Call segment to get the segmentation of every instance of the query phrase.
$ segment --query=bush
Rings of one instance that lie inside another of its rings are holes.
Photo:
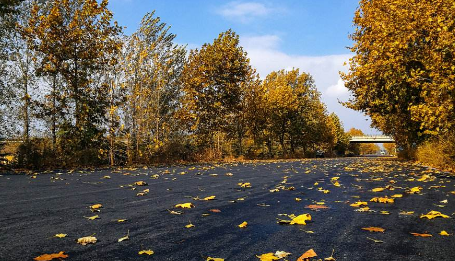
[[[443,135],[433,138],[425,142],[417,148],[416,155],[416,159],[424,164],[448,170],[455,170],[455,134],[453,131]]]

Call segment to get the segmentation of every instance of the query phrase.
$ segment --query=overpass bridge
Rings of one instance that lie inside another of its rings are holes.
[[[350,143],[395,143],[395,141],[392,137],[384,135],[365,135],[361,136],[352,136],[350,140]]]

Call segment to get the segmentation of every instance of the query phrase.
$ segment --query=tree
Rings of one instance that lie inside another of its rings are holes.
[[[127,101],[125,109],[129,116],[126,120],[129,133],[129,152],[130,161],[136,161],[143,156],[148,159],[156,154],[172,136],[178,128],[175,118],[175,113],[179,106],[179,100],[181,93],[181,75],[185,61],[186,52],[184,46],[180,46],[173,43],[176,36],[169,32],[170,27],[160,21],[160,17],[154,17],[154,12],[146,14],[143,18],[139,29],[129,39],[126,47],[125,68],[125,83],[127,90]]]
[[[204,146],[211,145],[216,134],[225,133],[232,137],[237,136],[239,151],[241,155],[241,147],[243,136],[246,129],[242,126],[245,123],[242,112],[244,104],[243,102],[245,91],[254,81],[255,71],[251,68],[247,55],[239,45],[239,37],[231,29],[220,34],[218,38],[211,44],[204,44],[201,49],[192,50],[189,55],[188,60],[183,72],[182,79],[184,85],[183,90],[184,95],[182,101],[181,118],[187,122],[192,130],[197,136],[199,140],[199,144]],[[230,127],[235,126],[235,131]]]
[[[455,7],[451,1],[421,1],[417,0],[405,1],[383,0],[375,1],[361,0],[359,7],[355,14],[354,23],[357,28],[351,38],[355,43],[351,49],[355,54],[350,63],[350,70],[348,74],[342,74],[347,88],[353,92],[354,99],[348,103],[349,107],[366,112],[372,118],[373,124],[378,127],[386,134],[393,135],[399,144],[405,147],[414,147],[431,135],[450,131],[455,121],[455,87],[455,64],[454,59],[455,47],[453,43],[455,28],[454,24]]]
[[[395,155],[396,153],[396,144],[394,143],[384,143],[383,145],[385,150],[386,150],[388,155]]]
[[[95,147],[99,145],[103,134],[102,126],[106,119],[105,111],[108,105],[108,90],[107,85],[96,81],[96,75],[100,73],[106,64],[113,64],[117,62],[113,54],[120,51],[121,44],[116,37],[122,30],[116,23],[111,24],[112,14],[107,8],[108,1],[104,0],[99,3],[95,0],[56,0],[51,2],[45,8],[37,4],[33,6],[27,26],[23,28],[23,33],[32,49],[41,54],[43,58],[39,62],[39,71],[44,75],[52,77],[56,75],[61,76],[65,84],[62,90],[53,89],[51,96],[53,101],[61,98],[61,109],[65,110],[65,117],[59,127],[59,132],[62,137],[62,148],[71,153],[87,150],[95,151]],[[93,160],[93,156],[84,153],[86,160]],[[56,104],[54,103],[52,108],[56,113]]]
[[[341,121],[338,116],[334,113],[331,113],[329,116],[334,124],[336,136],[336,143],[333,149],[336,151],[336,154],[341,156],[345,154],[348,148],[350,139],[348,135],[346,133],[343,127],[343,125]]]

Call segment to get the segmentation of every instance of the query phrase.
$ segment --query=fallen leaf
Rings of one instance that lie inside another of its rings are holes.
[[[417,233],[411,233],[413,232],[409,233],[416,237],[432,237],[432,235],[430,234],[423,233],[425,234]]]
[[[305,260],[310,258],[318,256],[317,255],[316,253],[313,249],[309,249],[311,250],[306,251],[303,255],[298,258],[297,261],[305,261]]]
[[[431,211],[425,215],[422,214],[420,217],[421,218],[433,219],[437,217],[448,218],[450,217],[447,215],[445,215],[438,211]]]
[[[108,175],[104,176],[103,175],[103,179],[108,179],[112,178]]]
[[[103,207],[102,204],[95,204],[91,206],[90,207],[90,208],[92,212],[99,211],[99,209]]]
[[[89,217],[84,217],[90,220],[93,220],[101,218],[97,215]]]
[[[408,192],[410,194],[416,194],[420,193],[423,188],[421,187],[415,187],[411,188]]]
[[[187,228],[192,228],[196,226],[190,222],[188,222],[190,223],[184,226]]]
[[[375,243],[384,243],[384,241],[379,240],[367,237],[367,239],[371,240]]]
[[[147,186],[148,184],[144,181],[138,181],[134,183],[134,185],[139,186]]]
[[[306,225],[306,221],[311,221],[311,215],[309,214],[304,214],[300,215],[296,217],[291,220],[290,225],[296,224],[301,225]]]
[[[448,236],[452,235],[450,234],[444,230],[439,233],[441,236]]]
[[[180,211],[167,210],[171,213],[169,214],[178,215],[180,215],[184,213]]]
[[[375,188],[371,190],[374,192],[380,192],[385,190],[385,188]]]
[[[142,250],[137,253],[140,255],[149,255],[149,256],[154,254],[154,251],[150,249],[148,250]]]
[[[269,261],[277,260],[281,259],[277,257],[273,254],[275,253],[265,253],[267,254],[263,254],[259,256],[256,256],[262,261]]]
[[[215,213],[219,213],[222,211],[218,209],[211,209],[208,211]]]
[[[118,239],[118,242],[120,242],[124,241],[129,240],[129,231],[128,229],[127,235]]]
[[[209,196],[202,199],[206,201],[213,200],[217,197],[215,196]]]
[[[274,255],[279,258],[284,258],[290,255],[291,255],[291,253],[283,251],[276,251]]]
[[[394,203],[394,199],[393,198],[383,197],[375,197],[370,200],[372,202],[383,203],[387,204],[385,203],[390,203],[390,204]]]
[[[91,244],[95,244],[97,242],[97,238],[92,236],[86,236],[88,237],[83,237],[78,239],[77,242],[77,243],[86,246],[84,245]]]
[[[209,257],[205,260],[208,261],[223,261],[226,259],[221,258],[217,258]]]
[[[328,209],[330,208],[324,205],[308,205],[304,207],[312,210]]]
[[[191,203],[181,203],[183,204],[178,204],[174,206],[177,208],[194,208],[195,206]]]
[[[67,236],[67,234],[57,234],[53,237],[62,238],[63,238]]]
[[[239,228],[243,228],[247,227],[248,223],[245,221],[243,222],[239,225],[238,226]]]
[[[349,205],[353,207],[367,206],[369,204],[366,202],[358,201]]]
[[[69,256],[65,254],[64,251],[62,251],[58,253],[48,254],[44,254],[34,258],[35,261],[47,261],[55,259],[64,259],[68,257]]]
[[[246,183],[238,183],[239,186],[243,188],[251,188],[251,184],[248,182],[244,182]]]
[[[380,232],[384,233],[385,229],[384,228],[376,227],[369,227],[365,228],[362,228],[362,230],[364,230],[372,232]]]
[[[127,221],[127,219],[118,219],[117,221],[118,223],[122,223]]]
[[[401,194],[396,194],[391,196],[393,198],[401,198],[404,196]]]
[[[402,211],[398,214],[403,215],[413,215],[414,213],[414,211]]]
[[[299,198],[295,198],[295,201],[299,202],[300,201],[303,199]]]

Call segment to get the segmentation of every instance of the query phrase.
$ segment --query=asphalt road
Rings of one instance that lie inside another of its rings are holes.
[[[368,158],[349,158],[214,165],[203,165],[137,169],[56,171],[34,175],[0,175],[0,260],[30,260],[40,255],[63,251],[70,256],[65,260],[206,260],[208,256],[230,260],[260,260],[255,256],[270,252],[283,251],[293,253],[286,260],[294,260],[311,248],[323,259],[332,255],[337,260],[455,260],[455,235],[444,236],[438,235],[442,230],[455,234],[455,179],[437,171],[414,165],[391,160]],[[299,214],[309,213],[313,219],[306,225],[283,225],[277,223],[277,219],[287,219],[282,214]],[[403,194],[392,204],[369,202],[372,197]],[[423,219],[419,216],[433,210],[440,211],[450,218]],[[97,243],[84,246],[76,243],[77,239],[92,235],[98,239]],[[349,205],[357,201],[367,201],[370,210],[362,212]],[[191,209],[175,209],[175,204],[192,203],[195,207]],[[364,231],[364,227],[380,227],[385,229],[384,233]],[[316,211],[304,207],[318,204],[329,208]],[[407,191],[414,187],[422,187],[421,193],[410,195]],[[90,205],[103,204],[99,212],[91,212]],[[152,249],[153,256],[139,255],[138,251]],[[432,237],[414,237],[410,232],[431,234]],[[240,188],[239,182],[251,182],[251,188]],[[138,181],[146,181],[148,186],[131,186]],[[216,196],[215,200],[193,200],[209,196]],[[145,189],[150,189],[143,197],[136,194]],[[245,220],[248,224],[246,228],[237,227]],[[387,188],[380,192],[373,192],[372,188]],[[174,215],[169,211],[183,211],[182,215]],[[63,238],[53,237],[59,233],[68,234]],[[129,240],[117,241],[129,233]],[[98,215],[100,219],[90,220],[85,218]],[[270,192],[281,185],[278,192]],[[190,222],[194,227],[186,229]],[[210,212],[214,208],[221,212]],[[118,219],[127,219],[120,223]]]

